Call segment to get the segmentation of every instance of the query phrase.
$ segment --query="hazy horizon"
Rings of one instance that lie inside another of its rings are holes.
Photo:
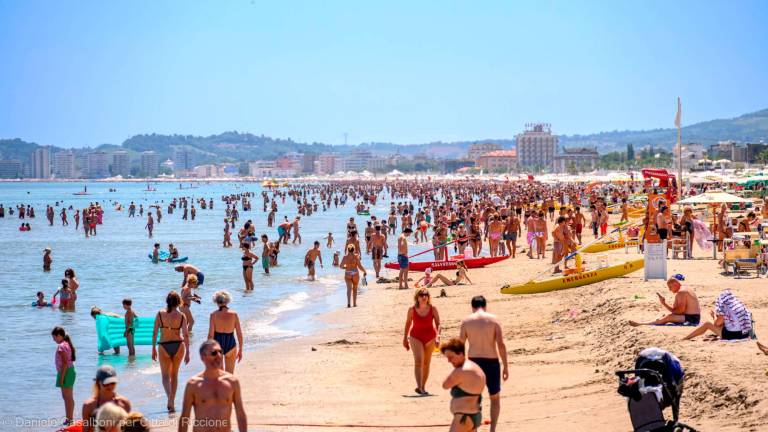
[[[515,137],[527,122],[550,122],[555,133],[566,135],[673,127],[677,95],[683,98],[683,124],[737,116],[768,107],[768,61],[763,44],[768,38],[768,5],[761,1],[721,2],[525,2],[510,4],[504,2],[419,4],[392,2],[382,5],[354,2],[270,4],[238,0],[227,2],[140,1],[128,3],[0,0],[0,44],[4,67],[0,69],[0,138],[19,138],[45,145],[77,147],[117,144],[134,135],[143,133],[211,135],[234,130],[303,142],[343,144],[346,131],[349,143],[384,142],[403,144]]]

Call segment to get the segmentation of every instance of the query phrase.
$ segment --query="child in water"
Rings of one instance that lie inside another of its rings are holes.
[[[130,298],[126,298],[122,301],[122,305],[125,311],[125,327],[126,329],[124,334],[128,348],[129,352],[129,356],[135,356],[134,335],[135,331],[134,324],[134,320],[136,317],[135,313],[132,310],[132,301]]]
[[[45,299],[45,295],[42,291],[38,291],[37,294],[37,299],[35,303],[33,303],[33,306],[41,307],[52,306],[52,305],[48,303]]]
[[[332,265],[335,267],[339,267],[340,252],[338,251],[336,251],[333,256],[333,261]]]
[[[121,318],[123,318],[119,315],[114,313],[104,312],[99,308],[95,306],[94,305],[91,309],[90,314],[95,320],[98,315],[103,315],[112,317]],[[115,354],[119,354],[120,352],[120,346],[113,348]],[[101,351],[100,354],[102,354]]]

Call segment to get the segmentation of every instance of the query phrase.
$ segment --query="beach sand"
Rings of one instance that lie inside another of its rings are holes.
[[[523,282],[547,267],[548,260],[532,260],[520,254],[516,259],[469,272],[474,284],[445,288],[449,297],[438,298],[440,288],[430,289],[443,323],[443,340],[457,335],[461,319],[470,313],[469,298],[482,293],[489,300],[488,311],[501,317],[510,361],[510,379],[503,384],[500,431],[568,430],[573,431],[630,431],[631,426],[624,398],[617,394],[615,370],[631,368],[638,352],[651,345],[666,349],[678,356],[687,372],[680,420],[704,431],[731,431],[762,430],[768,422],[768,392],[765,388],[768,358],[759,353],[753,341],[733,343],[680,340],[691,327],[628,327],[628,319],[650,320],[663,314],[654,292],[660,292],[672,299],[664,281],[643,281],[643,271],[580,288],[535,295],[515,296],[499,294],[499,287],[507,282]],[[417,430],[447,430],[450,420],[448,391],[440,389],[442,380],[450,371],[450,365],[440,353],[433,356],[431,376],[426,388],[432,395],[420,398],[414,393],[413,358],[401,345],[406,311],[412,303],[412,291],[398,291],[395,286],[371,283],[363,291],[356,308],[338,310],[320,317],[328,327],[311,336],[294,339],[249,354],[238,369],[251,430],[284,431],[307,430],[337,430],[319,425],[357,425],[338,430],[413,430],[410,426],[437,425]],[[702,303],[704,319],[721,289],[730,288],[753,312],[758,336],[768,330],[768,308],[764,279],[738,279],[720,274],[722,270],[711,257],[711,252],[698,251],[696,260],[669,260],[669,272],[687,275],[684,284],[694,287]],[[637,256],[619,251],[609,254],[612,264]],[[483,402],[483,419],[490,419],[487,393]],[[597,265],[597,255],[585,255],[588,267]]]

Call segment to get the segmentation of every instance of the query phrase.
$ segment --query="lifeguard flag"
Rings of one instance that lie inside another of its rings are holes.
[[[677,111],[675,119],[675,126],[679,128],[680,128],[681,124],[681,101],[679,96],[677,99]]]

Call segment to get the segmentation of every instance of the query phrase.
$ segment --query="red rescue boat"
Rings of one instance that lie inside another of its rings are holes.
[[[427,268],[431,267],[433,271],[443,270],[457,269],[456,262],[462,258],[468,269],[469,268],[480,268],[503,260],[509,258],[508,255],[492,257],[488,256],[471,258],[464,258],[460,255],[451,257],[449,260],[414,262],[409,262],[409,271],[418,271],[422,272]],[[385,264],[385,268],[399,270],[399,266],[397,262],[390,262]]]

